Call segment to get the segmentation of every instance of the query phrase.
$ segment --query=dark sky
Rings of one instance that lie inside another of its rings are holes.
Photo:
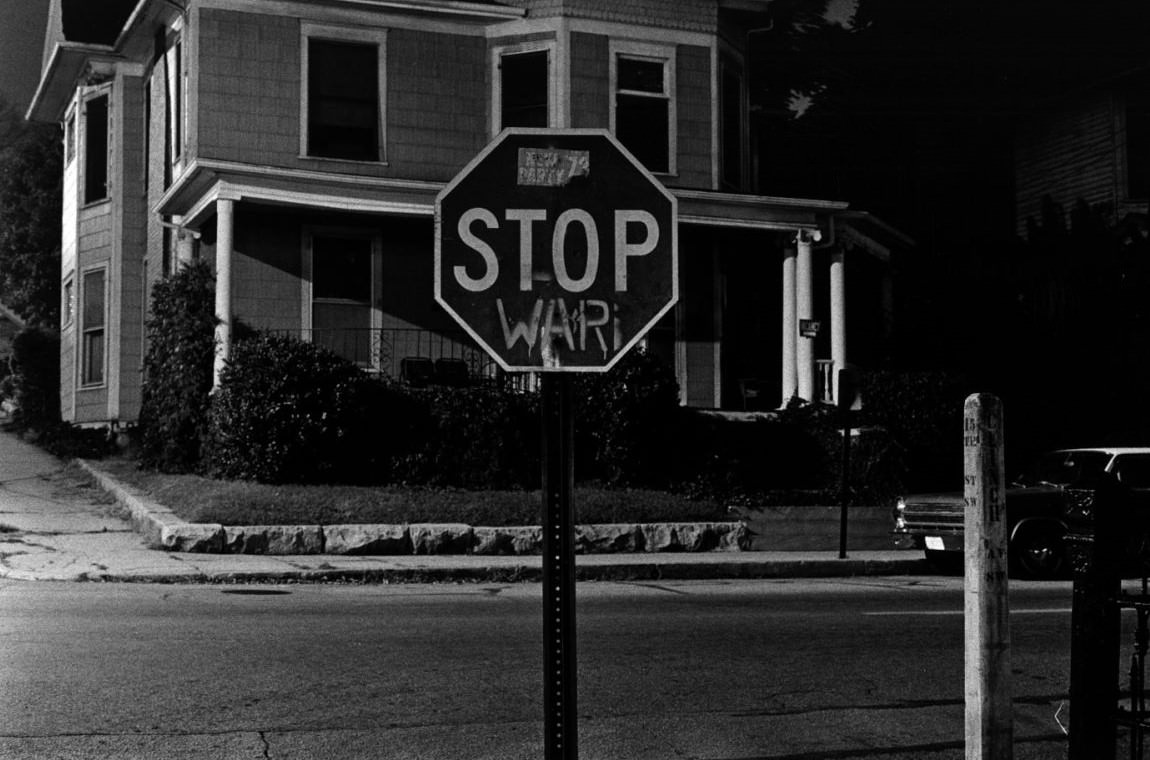
[[[22,113],[26,110],[38,81],[49,0],[0,0],[0,94]]]

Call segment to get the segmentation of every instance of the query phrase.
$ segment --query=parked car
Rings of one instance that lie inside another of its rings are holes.
[[[1103,473],[1111,473],[1131,496],[1130,509],[1150,509],[1150,447],[1099,447],[1063,449],[1048,452],[1039,458],[1032,472],[1020,477],[1006,491],[1006,507],[1010,559],[1023,574],[1036,578],[1052,578],[1063,574],[1068,565],[1064,539],[1068,529],[1066,488],[1077,483],[1085,483]],[[894,535],[897,543],[905,547],[910,543],[924,550],[927,559],[938,566],[954,568],[961,565],[964,542],[965,503],[962,492],[908,495],[899,499],[894,511]]]

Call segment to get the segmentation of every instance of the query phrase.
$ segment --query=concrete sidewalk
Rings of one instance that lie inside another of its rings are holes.
[[[122,508],[79,467],[61,461],[8,432],[0,432],[0,577],[23,580],[245,583],[249,582],[422,582],[539,581],[543,572],[540,556],[421,555],[415,556],[206,554],[152,550],[124,517]],[[817,551],[763,551],[676,553],[586,554],[576,558],[579,580],[715,579],[720,578],[796,578],[912,574],[929,572],[920,553],[894,550],[849,551],[847,559],[839,559],[837,548]]]

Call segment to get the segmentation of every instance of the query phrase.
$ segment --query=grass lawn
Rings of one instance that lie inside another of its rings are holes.
[[[133,460],[110,458],[93,464],[122,482],[129,484],[190,522],[209,522],[230,525],[378,523],[454,522],[488,526],[534,525],[541,524],[541,495],[539,491],[469,491],[457,489],[390,486],[385,487],[266,485],[243,481],[220,481],[193,475],[167,475],[139,470]],[[636,489],[611,489],[577,486],[574,497],[577,522],[583,523],[724,521],[730,519],[723,505],[713,501],[695,500],[667,492]]]

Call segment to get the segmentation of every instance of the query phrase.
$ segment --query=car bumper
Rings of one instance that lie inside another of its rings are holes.
[[[912,533],[896,531],[892,533],[896,547],[903,549],[915,548],[927,551],[954,552],[964,552],[964,536],[960,533]]]

